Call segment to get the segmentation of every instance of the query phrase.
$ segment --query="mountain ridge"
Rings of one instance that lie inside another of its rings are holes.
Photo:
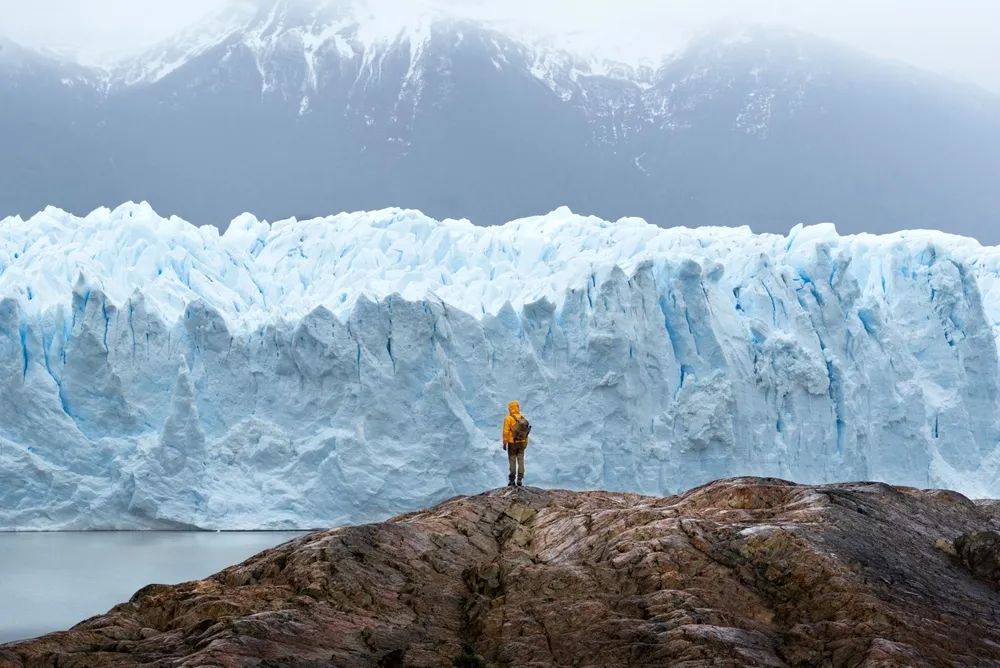
[[[784,232],[795,224],[833,220],[846,231],[944,227],[991,243],[1000,200],[988,180],[1000,167],[1000,99],[800,35],[769,29],[705,37],[654,68],[605,63],[520,38],[485,24],[451,19],[416,23],[408,33],[385,27],[365,33],[365,18],[316,8],[285,15],[289,5],[280,3],[220,22],[211,39],[187,38],[157,48],[111,75],[82,70],[65,71],[43,59],[19,74],[0,74],[14,102],[0,113],[0,128],[11,138],[10,160],[0,167],[0,212],[28,215],[51,203],[80,213],[109,202],[150,200],[160,209],[200,222],[223,222],[248,209],[270,218],[292,213],[304,218],[334,210],[369,210],[395,206],[421,209],[433,215],[496,223],[567,205],[608,219],[635,214],[662,225],[751,225],[759,231]]]

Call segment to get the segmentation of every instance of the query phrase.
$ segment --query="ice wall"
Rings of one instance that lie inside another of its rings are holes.
[[[727,474],[773,475],[805,482],[864,479],[953,488],[974,496],[999,495],[997,327],[1000,317],[1000,252],[969,239],[924,231],[840,238],[831,224],[795,229],[786,237],[753,234],[746,228],[663,229],[632,218],[608,223],[564,210],[491,228],[428,219],[417,211],[390,210],[270,224],[243,215],[224,233],[157,216],[147,205],[131,204],[77,218],[56,209],[0,222],[0,528],[174,527],[240,528],[309,527],[368,520],[504,483],[506,465],[498,434],[506,401],[517,398],[534,425],[527,480],[536,485],[668,493]]]

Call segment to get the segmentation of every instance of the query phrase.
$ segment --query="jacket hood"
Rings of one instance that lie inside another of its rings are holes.
[[[509,414],[512,416],[516,416],[520,414],[519,402],[515,401],[511,401],[508,405]]]

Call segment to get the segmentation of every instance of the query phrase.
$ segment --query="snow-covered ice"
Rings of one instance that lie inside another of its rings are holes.
[[[885,236],[838,236],[832,224],[795,228],[786,236],[753,234],[748,228],[661,228],[634,218],[611,222],[574,215],[566,209],[492,228],[430,219],[418,212],[396,209],[269,224],[244,214],[224,232],[160,217],[146,204],[129,204],[77,218],[52,207],[30,218],[0,220],[0,529],[169,527],[244,528],[312,527],[369,520],[503,483],[507,464],[498,439],[507,400],[518,399],[534,426],[527,459],[529,484],[669,493],[724,475],[771,475],[807,482],[862,479],[954,488],[971,496],[1000,495],[997,330],[1000,325],[1000,250],[936,231],[914,231]]]

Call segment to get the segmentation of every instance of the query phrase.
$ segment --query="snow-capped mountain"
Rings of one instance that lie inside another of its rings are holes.
[[[220,225],[247,209],[269,218],[403,205],[433,214],[496,223],[564,205],[610,218],[634,213],[658,224],[750,224],[759,230],[785,231],[798,222],[833,220],[845,230],[943,226],[995,241],[987,224],[1000,216],[1000,193],[993,182],[1000,171],[1000,103],[996,98],[801,35],[765,29],[709,34],[657,66],[632,67],[578,55],[497,28],[443,14],[381,17],[360,2],[277,1],[239,4],[108,72],[96,72],[31,53],[34,69],[4,67],[0,49],[0,134],[7,142],[0,170],[0,212],[28,215],[51,203],[82,213],[111,201],[144,200],[195,221]]]
[[[401,14],[401,8],[393,7],[390,15],[380,15],[362,0],[280,0],[255,3],[238,3],[208,21],[199,24],[121,66],[110,74],[116,86],[151,85],[208,53],[224,62],[241,52],[251,54],[261,79],[261,92],[303,93],[299,112],[309,112],[308,96],[332,87],[344,88],[342,81],[331,81],[326,75],[335,70],[347,70],[353,75],[347,87],[357,90],[389,83],[398,84],[400,97],[417,93],[426,74],[450,60],[449,47],[460,46],[468,34],[482,41],[496,70],[512,67],[527,71],[566,100],[580,96],[588,76],[615,79],[649,87],[654,71],[593,57],[585,58],[537,40],[527,44],[498,30],[422,5],[411,15]],[[404,77],[395,79],[392,61],[406,61]]]
[[[77,218],[56,209],[0,224],[0,529],[199,526],[224,528],[309,527],[368,520],[502,483],[507,463],[498,446],[506,401],[517,398],[533,424],[527,479],[531,484],[666,494],[726,475],[778,476],[805,482],[864,479],[953,488],[977,497],[1000,494],[998,325],[1000,313],[1000,250],[934,231],[840,237],[831,225],[794,228],[788,236],[752,234],[747,228],[664,229],[634,218],[610,222],[560,211],[495,227],[431,219],[415,211],[391,210],[269,223],[244,214],[224,231],[157,216],[149,206],[131,204]]]

